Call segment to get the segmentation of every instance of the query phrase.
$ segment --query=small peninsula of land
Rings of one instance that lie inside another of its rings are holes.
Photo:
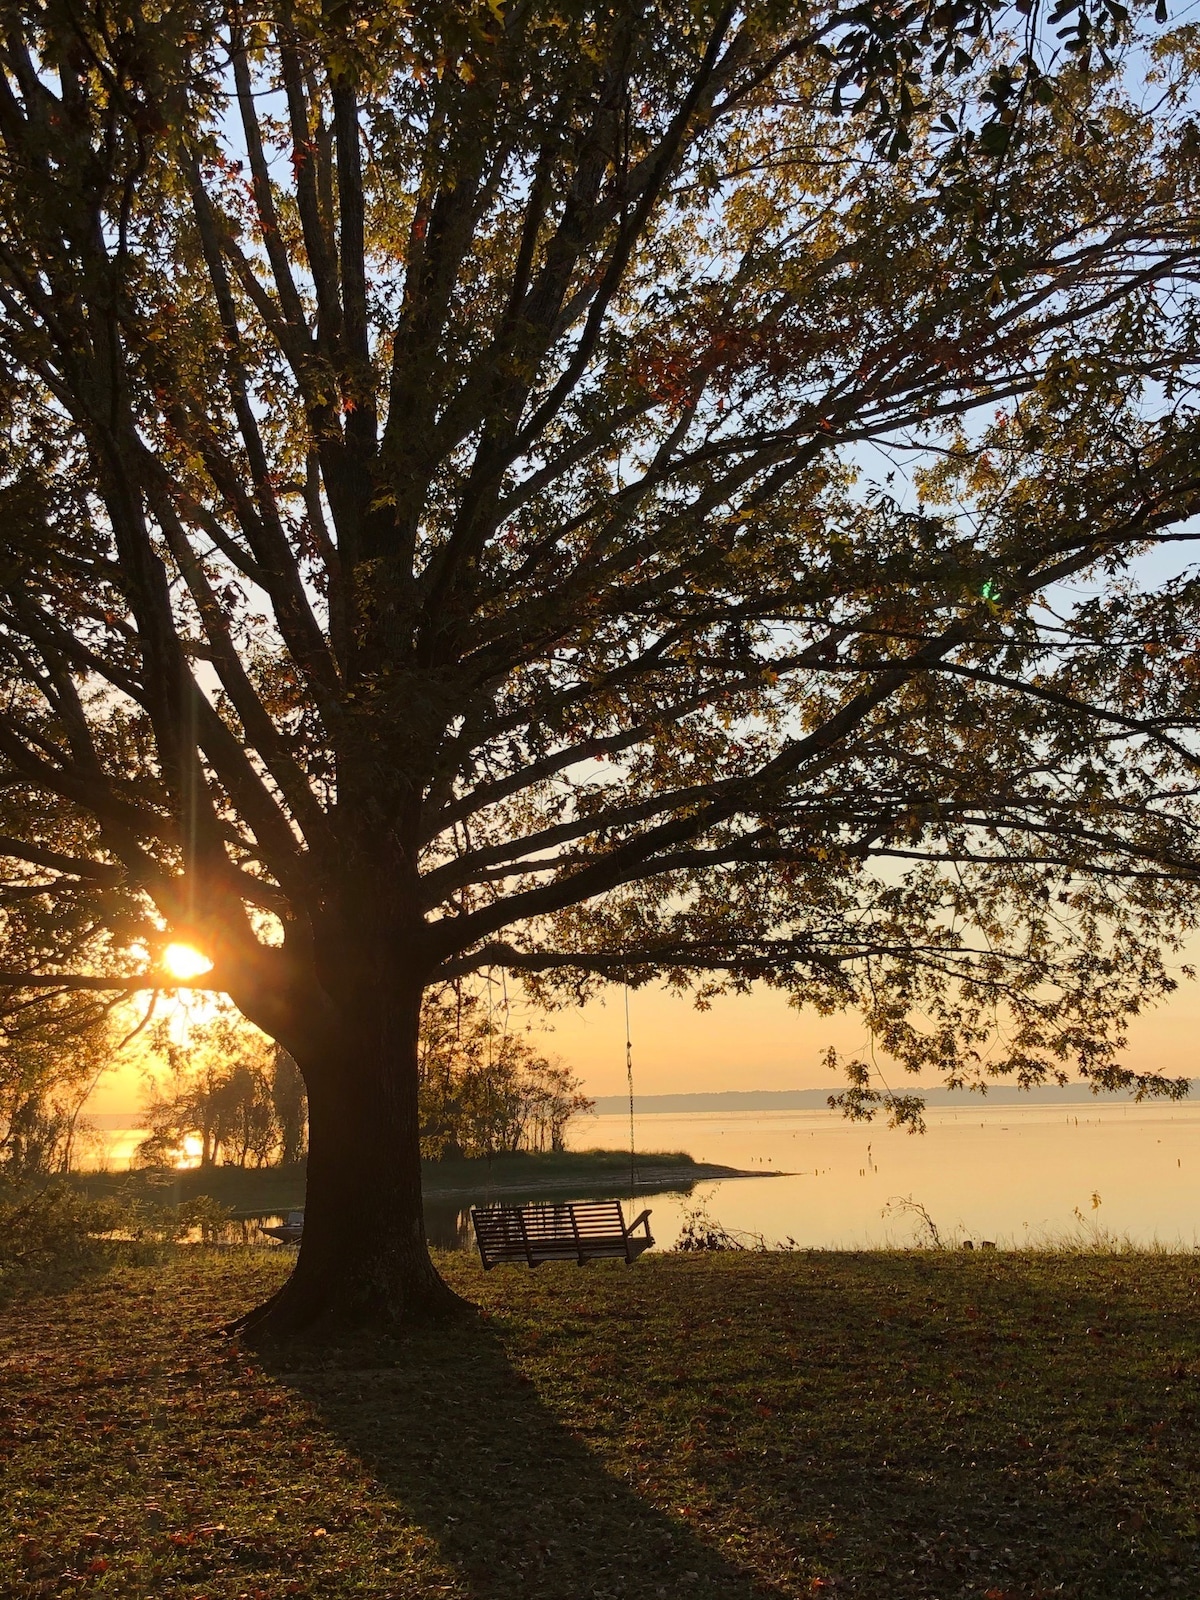
[[[763,1170],[750,1171],[698,1161],[685,1152],[648,1151],[634,1156],[632,1177],[629,1151],[596,1149],[583,1151],[511,1152],[485,1158],[430,1161],[423,1164],[423,1189],[429,1198],[507,1195],[628,1193],[634,1191],[688,1190],[696,1183],[718,1179],[780,1176]],[[305,1167],[299,1164],[285,1167],[244,1168],[223,1166],[180,1170],[153,1168],[77,1174],[72,1181],[92,1196],[115,1194],[175,1205],[206,1196],[237,1214],[256,1215],[299,1208],[304,1205]]]
[[[593,1150],[507,1154],[487,1160],[468,1160],[427,1163],[424,1169],[424,1188],[429,1195],[475,1194],[483,1187],[494,1193],[573,1189],[581,1192],[619,1189],[623,1192],[688,1186],[706,1180],[784,1175],[776,1172],[748,1171],[712,1163],[699,1162],[685,1152],[651,1151],[635,1155],[632,1164],[629,1151],[597,1149]]]

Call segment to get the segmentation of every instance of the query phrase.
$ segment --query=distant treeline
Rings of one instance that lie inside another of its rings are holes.
[[[747,1111],[773,1111],[827,1108],[831,1089],[799,1089],[778,1091],[736,1091],[650,1095],[634,1095],[635,1113],[645,1115],[696,1112]],[[978,1106],[984,1104],[1065,1104],[1133,1102],[1132,1090],[1094,1093],[1087,1083],[1071,1083],[1063,1086],[1043,1085],[1026,1091],[1009,1084],[989,1086],[986,1095],[966,1090],[950,1090],[940,1087],[912,1090],[907,1084],[904,1091],[921,1093],[928,1105]],[[628,1113],[629,1096],[601,1096],[594,1100],[594,1112],[597,1116]],[[1191,1080],[1193,1097],[1200,1091],[1200,1079]]]

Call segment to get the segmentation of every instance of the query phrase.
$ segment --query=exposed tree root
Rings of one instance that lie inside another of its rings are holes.
[[[260,1304],[212,1330],[210,1336],[215,1338],[224,1337],[232,1338],[241,1335],[245,1329],[262,1318],[280,1298],[283,1292],[282,1288]]]
[[[474,1314],[475,1308],[434,1273],[418,1295],[355,1291],[347,1284],[318,1286],[298,1282],[295,1274],[274,1295],[213,1331],[215,1335],[241,1339],[253,1346],[268,1345],[299,1337],[307,1340],[339,1337],[363,1332],[396,1333],[407,1327],[460,1319]]]

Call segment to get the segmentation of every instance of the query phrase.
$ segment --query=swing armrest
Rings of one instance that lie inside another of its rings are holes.
[[[639,1227],[643,1227],[647,1235],[649,1234],[649,1218],[651,1214],[650,1209],[646,1209],[633,1221],[626,1226],[626,1233],[629,1234]]]

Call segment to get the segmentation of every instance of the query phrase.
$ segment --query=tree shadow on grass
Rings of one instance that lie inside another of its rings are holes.
[[[263,1355],[266,1366],[315,1410],[326,1428],[393,1497],[399,1514],[430,1536],[472,1600],[711,1600],[759,1600],[784,1591],[756,1579],[632,1491],[565,1427],[541,1399],[533,1383],[514,1368],[494,1330],[474,1318],[456,1326],[411,1333],[401,1340],[309,1354]]]

